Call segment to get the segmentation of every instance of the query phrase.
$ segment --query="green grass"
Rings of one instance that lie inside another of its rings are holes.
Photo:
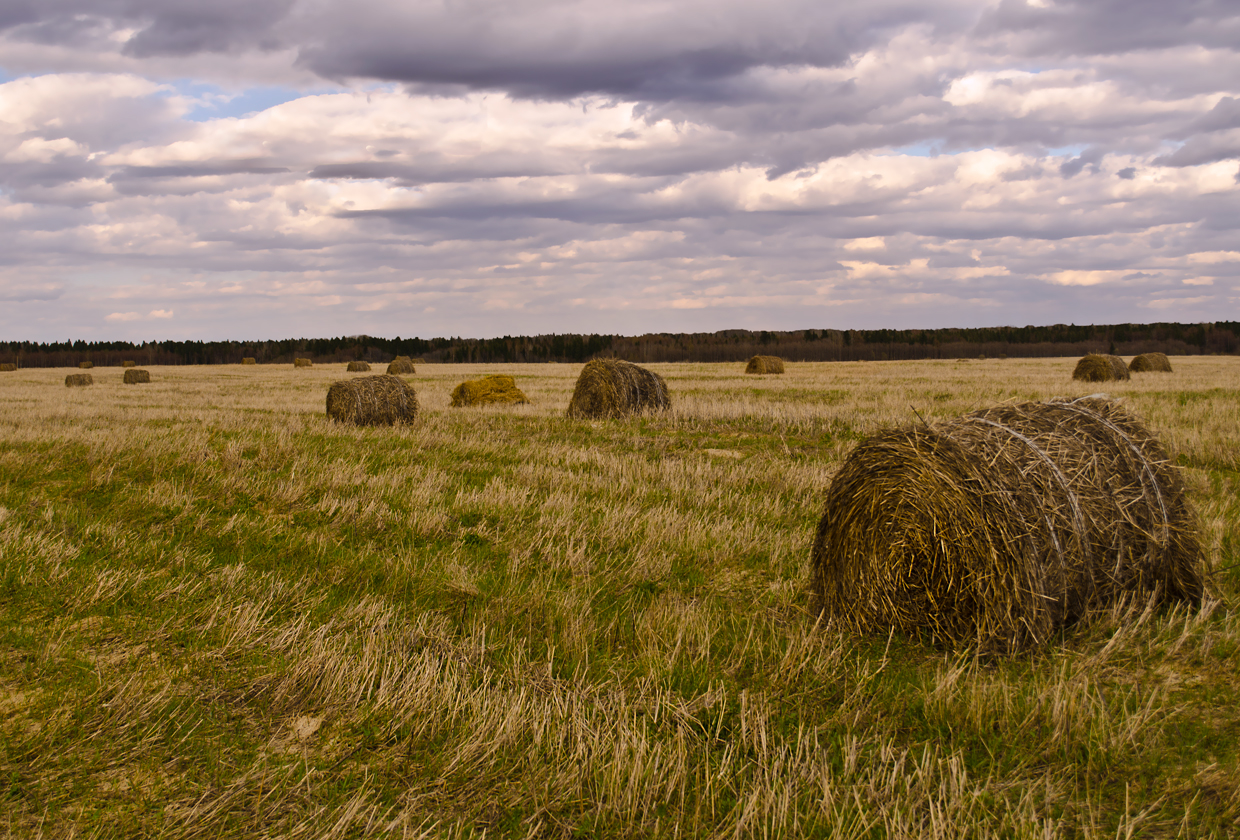
[[[152,384],[122,389],[119,371],[97,369],[94,389],[64,389],[62,371],[23,371],[0,378],[0,831],[10,836],[433,836],[1232,837],[1240,828],[1240,691],[1234,679],[1240,636],[1234,605],[1240,581],[1240,472],[1232,419],[1240,413],[1238,359],[1177,359],[1175,375],[1146,375],[1111,388],[1159,432],[1184,468],[1213,573],[1210,598],[1197,613],[1120,603],[1025,657],[985,660],[899,636],[854,638],[817,622],[807,589],[809,546],[830,476],[856,440],[888,423],[953,414],[1004,399],[1091,393],[1069,379],[1072,360],[790,365],[786,376],[744,379],[739,365],[665,365],[675,406],[668,416],[593,423],[562,419],[578,366],[422,366],[413,381],[426,411],[413,428],[356,430],[332,425],[322,415],[325,387],[343,371],[265,367],[152,369]],[[448,409],[447,396],[456,382],[490,371],[514,373],[534,405],[499,409]]]

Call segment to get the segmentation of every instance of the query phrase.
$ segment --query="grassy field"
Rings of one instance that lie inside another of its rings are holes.
[[[652,365],[667,378],[675,408],[665,416],[607,423],[563,419],[579,365],[422,366],[413,377],[424,411],[413,427],[358,430],[326,421],[323,398],[344,367],[152,367],[150,385],[122,386],[120,368],[95,368],[93,388],[64,388],[65,369],[0,373],[0,835],[15,837],[572,837],[1119,838],[1234,836],[1240,829],[1240,500],[1240,358],[1172,358],[1177,371],[1100,387],[1071,382],[1070,359],[790,364],[784,377],[742,376],[743,364]],[[830,476],[857,440],[884,425],[952,415],[1002,402],[1099,392],[1120,397],[1160,435],[1184,469],[1212,571],[1207,603],[1197,612],[1123,603],[1027,656],[990,661],[894,637],[856,638],[816,623],[807,589],[809,548]],[[484,372],[513,373],[531,406],[450,410],[451,388]]]

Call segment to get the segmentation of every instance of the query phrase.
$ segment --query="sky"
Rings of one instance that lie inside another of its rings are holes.
[[[825,3],[820,0],[437,0],[0,0],[0,340],[251,339],[339,335],[492,337],[505,334],[690,332],[725,329],[922,328],[1041,324],[1240,320],[1240,2],[1236,0],[877,0]]]

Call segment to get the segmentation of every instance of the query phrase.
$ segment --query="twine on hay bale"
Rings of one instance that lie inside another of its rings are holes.
[[[150,382],[150,374],[146,369],[131,368],[124,371],[123,384],[138,384]]]
[[[313,366],[312,360],[305,358],[294,358],[294,366],[297,368],[308,368]]]
[[[566,413],[569,418],[616,418],[648,410],[662,410],[670,407],[670,399],[665,382],[660,375],[625,361],[614,359],[595,359],[585,365],[578,379]]]
[[[83,361],[78,364],[79,369],[93,369],[94,365],[92,361]]]
[[[811,555],[813,586],[825,615],[862,632],[894,629],[994,652],[1014,652],[1047,642],[1057,630],[1128,593],[1198,604],[1203,594],[1202,552],[1179,473],[1152,432],[1110,400],[1090,396],[1076,400],[1001,406],[940,423],[884,430],[856,446],[832,481]]]
[[[257,365],[257,360],[253,357],[243,357],[241,364],[244,365]]]
[[[1088,382],[1099,382],[1130,379],[1128,368],[1122,359],[1117,356],[1090,353],[1079,360],[1073,372],[1073,379]]]
[[[1134,373],[1143,372],[1173,372],[1168,357],[1162,352],[1153,352],[1136,356],[1128,366],[1129,371]]]
[[[122,362],[122,368],[132,368],[136,367],[136,361],[132,360],[126,360]]]
[[[390,375],[407,375],[416,373],[415,366],[409,357],[405,356],[398,356],[388,365],[387,372]]]
[[[347,372],[368,372],[371,370],[371,366],[367,362],[358,360],[354,360],[349,362],[346,368]]]
[[[781,358],[774,356],[756,355],[749,359],[745,372],[747,374],[783,374],[785,371],[784,362]]]
[[[499,374],[486,376],[482,379],[462,382],[451,393],[451,407],[462,407],[489,404],[524,404],[529,402],[526,396],[515,384],[513,377]]]
[[[376,375],[335,382],[329,389],[326,398],[326,415],[335,421],[359,425],[391,425],[414,422],[420,408],[416,393],[407,382],[393,375]]]
[[[13,372],[17,370],[16,364],[10,363],[0,363],[0,372]]]
[[[70,374],[66,376],[65,383],[66,387],[88,386],[93,384],[93,375],[88,374]]]

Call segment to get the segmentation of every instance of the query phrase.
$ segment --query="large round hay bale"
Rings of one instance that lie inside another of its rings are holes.
[[[1148,372],[1173,372],[1168,357],[1162,352],[1153,352],[1136,356],[1128,366],[1129,371],[1133,373]]]
[[[407,375],[416,373],[415,366],[409,357],[405,356],[398,356],[388,365],[387,372],[390,375]]]
[[[79,369],[93,369],[94,365],[92,361],[83,361],[78,364]]]
[[[368,372],[371,370],[371,366],[367,362],[358,360],[354,360],[349,362],[346,368],[347,372]]]
[[[774,356],[754,355],[748,362],[745,372],[747,374],[782,374],[785,372],[784,363],[781,358]]]
[[[313,366],[312,360],[305,358],[294,358],[294,366],[297,368],[308,368]]]
[[[648,410],[662,410],[670,407],[670,399],[665,381],[660,375],[625,361],[614,359],[595,359],[585,365],[578,379],[566,413],[569,418],[616,418]]]
[[[93,385],[93,376],[88,373],[84,374],[70,374],[66,376],[65,383],[66,387],[73,387]]]
[[[150,374],[146,369],[131,368],[124,371],[123,384],[138,384],[150,382]]]
[[[241,364],[245,365],[257,365],[257,360],[253,357],[243,357]]]
[[[16,364],[10,363],[0,363],[0,372],[13,372],[17,370]]]
[[[1129,592],[1197,603],[1202,595],[1202,553],[1178,471],[1152,433],[1112,401],[1092,397],[1075,400],[1009,405],[976,412],[947,422],[886,430],[865,440],[850,453],[831,484],[811,555],[813,586],[827,617],[862,632],[898,630],[990,651],[1013,652],[1049,641],[1057,630]]]
[[[136,361],[132,360],[126,360],[122,362],[122,368],[132,368],[136,367]]]
[[[328,390],[326,401],[326,414],[334,420],[359,425],[390,425],[413,422],[416,418],[419,408],[416,392],[410,385],[400,378],[390,375],[376,375],[335,382]]]
[[[1073,372],[1073,379],[1088,382],[1101,382],[1119,380],[1126,380],[1130,378],[1127,366],[1120,357],[1108,355],[1090,353],[1079,360]]]
[[[451,393],[451,407],[462,407],[489,404],[522,404],[530,402],[526,396],[515,384],[513,377],[499,374],[487,376],[482,379],[462,382]]]

